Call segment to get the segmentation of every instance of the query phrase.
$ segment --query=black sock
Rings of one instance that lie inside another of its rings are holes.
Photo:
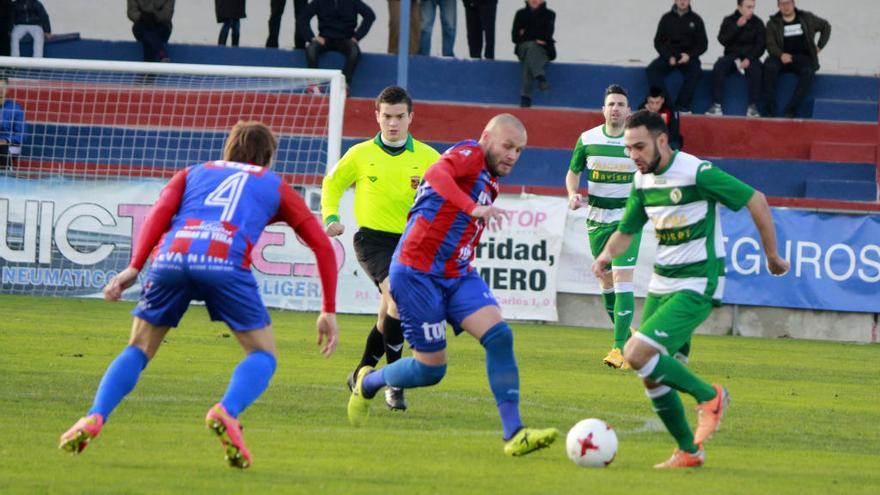
[[[384,340],[387,363],[390,364],[401,358],[404,342],[403,333],[400,320],[392,317],[387,314],[384,319]]]
[[[385,347],[383,335],[378,329],[376,325],[374,325],[367,338],[363,355],[361,360],[358,366],[355,370],[355,376],[360,368],[364,366],[368,366],[375,367],[384,354]]]

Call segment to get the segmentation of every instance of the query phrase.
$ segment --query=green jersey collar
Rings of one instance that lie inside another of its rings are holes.
[[[606,130],[606,124],[602,124],[601,129],[602,132],[605,137],[614,139],[618,139],[624,137],[624,133],[619,134],[621,135],[613,136],[608,134]]]
[[[408,134],[404,147],[407,151],[414,152],[414,143],[411,134]],[[383,148],[387,148],[382,141],[381,136],[381,132],[377,133],[373,141],[377,145]]]
[[[670,169],[674,162],[676,158],[679,151],[680,150],[675,150],[673,154],[671,156],[668,163],[661,169],[654,172],[654,175],[661,175],[663,174]]]

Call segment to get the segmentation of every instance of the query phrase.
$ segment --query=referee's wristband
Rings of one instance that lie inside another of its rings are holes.
[[[324,227],[334,222],[340,222],[340,219],[338,215],[330,215],[325,219],[324,223]]]

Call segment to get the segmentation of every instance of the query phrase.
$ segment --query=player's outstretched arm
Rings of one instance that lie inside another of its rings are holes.
[[[109,301],[114,301],[119,300],[124,290],[132,286],[136,280],[140,270],[132,267],[127,267],[110,280],[103,290],[104,298]]]
[[[317,345],[323,345],[321,352],[325,357],[329,357],[333,354],[338,342],[338,327],[334,313],[321,312],[317,319]]]
[[[789,262],[782,258],[778,253],[777,241],[775,227],[770,209],[764,193],[756,190],[746,205],[758,230],[767,259],[767,265],[771,274],[779,276],[784,274],[789,270],[790,266]]]

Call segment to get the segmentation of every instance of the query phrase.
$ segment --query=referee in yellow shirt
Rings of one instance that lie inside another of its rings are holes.
[[[359,229],[354,236],[354,250],[361,267],[379,288],[381,295],[377,321],[368,336],[361,361],[348,377],[348,387],[352,389],[357,371],[363,366],[376,366],[384,353],[389,364],[401,358],[404,339],[397,307],[390,294],[388,276],[391,259],[404,228],[418,186],[426,169],[439,159],[439,153],[431,147],[412,138],[408,131],[413,118],[412,100],[406,90],[397,86],[388,86],[376,97],[375,112],[380,131],[374,138],[352,146],[322,181],[322,215],[326,232],[330,237],[342,234],[345,228],[339,217],[339,203],[345,189],[355,184],[354,214]],[[405,410],[407,406],[401,389],[386,387],[385,395],[386,403],[392,410]]]

